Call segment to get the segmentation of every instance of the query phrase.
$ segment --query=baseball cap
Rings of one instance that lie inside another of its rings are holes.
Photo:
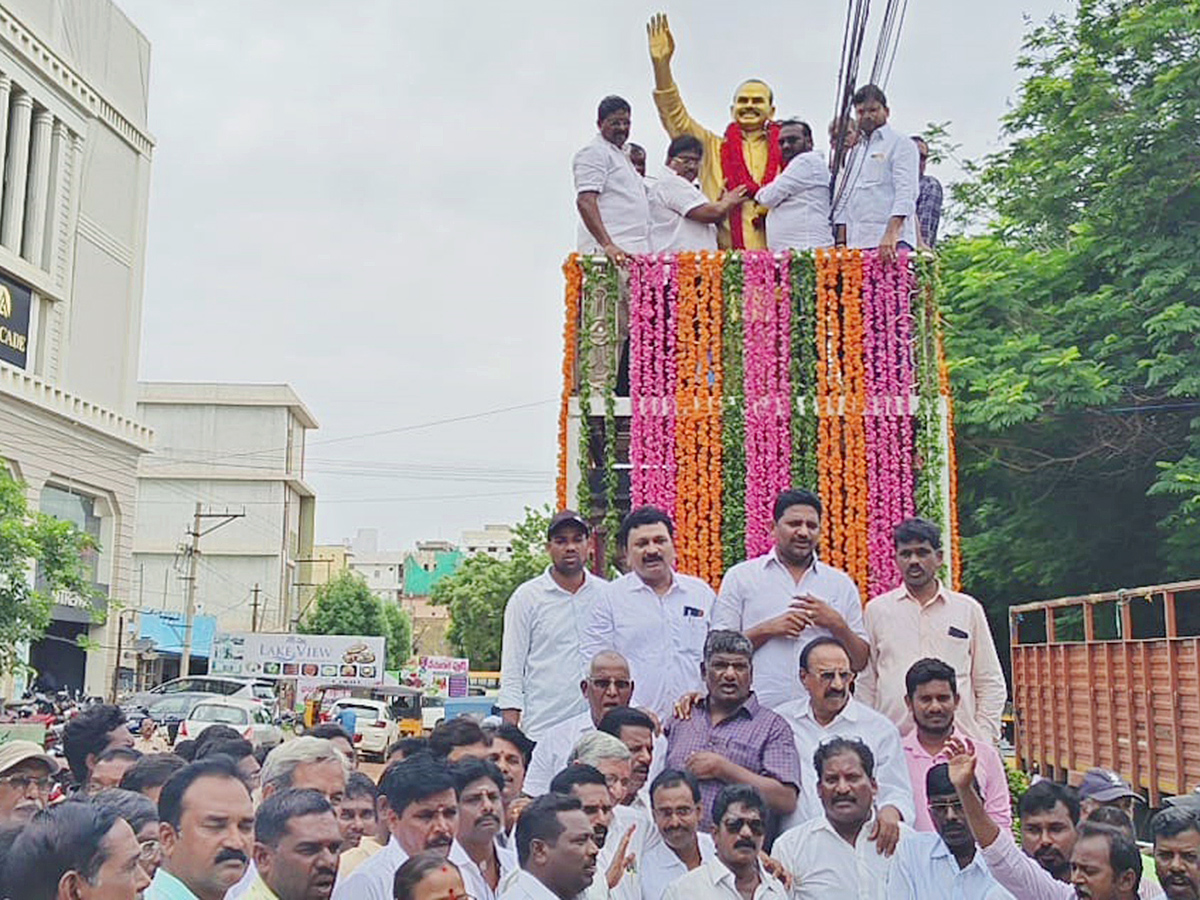
[[[1164,804],[1169,807],[1173,806],[1180,807],[1196,812],[1200,812],[1200,786],[1191,792],[1185,794],[1164,798]]]
[[[10,740],[0,742],[0,774],[3,774],[20,763],[30,759],[35,759],[45,763],[52,774],[58,771],[59,765],[55,759],[44,752],[43,748],[34,742],[23,740]]]
[[[550,521],[547,530],[547,537],[552,537],[559,528],[566,524],[570,524],[582,528],[585,534],[590,534],[591,528],[590,524],[576,511],[569,509],[564,509],[556,514]]]
[[[1088,770],[1080,784],[1078,790],[1081,799],[1091,799],[1103,803],[1111,802],[1126,797],[1141,799],[1139,794],[1115,772],[1101,768],[1093,768]]]

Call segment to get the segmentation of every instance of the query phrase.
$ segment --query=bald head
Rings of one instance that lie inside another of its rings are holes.
[[[597,725],[608,710],[628,705],[633,692],[633,683],[628,662],[622,655],[614,651],[602,651],[592,658],[587,678],[581,684],[582,693],[588,702],[593,724]]]

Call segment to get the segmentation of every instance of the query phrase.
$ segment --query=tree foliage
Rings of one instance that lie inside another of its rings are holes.
[[[29,509],[24,484],[13,477],[5,460],[0,457],[0,672],[11,672],[20,665],[19,647],[42,637],[50,622],[54,596],[62,591],[88,600],[95,595],[84,560],[87,554],[97,549],[91,537],[70,523]],[[37,578],[31,578],[36,568]]]
[[[451,622],[447,636],[457,652],[470,659],[472,668],[479,670],[499,670],[504,610],[509,598],[520,584],[540,574],[550,562],[545,547],[550,511],[526,508],[525,520],[515,526],[511,559],[501,561],[481,554],[466,559],[458,571],[438,582],[432,590],[432,603],[449,606]]]
[[[362,576],[348,570],[339,573],[328,582],[317,589],[312,610],[301,622],[298,629],[301,633],[311,634],[384,636],[386,640],[387,668],[395,669],[407,662],[412,652],[412,625],[408,614],[396,604],[380,600],[371,590]]]
[[[1200,0],[1081,0],[1075,13],[1030,28],[1018,66],[1025,73],[1018,102],[1002,123],[1007,148],[974,166],[970,182],[955,187],[955,198],[974,220],[988,223],[982,235],[949,241],[943,252],[948,339],[957,403],[963,541],[968,587],[998,608],[1022,600],[1196,576],[1200,531],[1200,253]]]

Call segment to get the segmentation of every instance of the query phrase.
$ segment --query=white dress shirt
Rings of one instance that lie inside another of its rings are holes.
[[[623,250],[630,253],[646,253],[649,248],[649,208],[644,179],[637,172],[623,150],[597,134],[593,141],[577,152],[573,160],[573,174],[576,193],[597,192],[600,217],[612,241]],[[578,249],[581,253],[594,254],[603,252],[603,248],[581,220],[578,227]]]
[[[383,849],[369,858],[359,866],[345,879],[339,878],[335,885],[331,900],[394,900],[393,885],[395,871],[408,859],[408,854],[393,835]]]
[[[503,888],[506,878],[518,869],[515,847],[510,848],[503,846],[497,841],[495,845],[499,870],[499,880],[494,891],[478,865],[457,841],[453,845],[448,858],[458,866],[468,895],[478,900],[496,900]]]
[[[594,602],[607,582],[587,572],[579,591],[571,593],[554,582],[549,567],[542,574],[520,585],[509,599],[504,612],[500,687],[496,701],[497,708],[522,710],[520,727],[527,736],[540,743],[558,724],[587,711],[587,704],[579,688],[580,682],[586,677],[588,661],[581,649],[582,637]]]
[[[662,719],[670,718],[676,700],[685,693],[705,690],[699,669],[702,659],[704,642],[711,623],[715,596],[711,587],[700,579],[676,572],[666,593],[660,597],[633,571],[609,583],[594,605],[584,638],[584,655],[589,659],[602,650],[616,650],[628,660],[635,685],[631,706],[650,708]]]
[[[717,229],[715,224],[707,224],[687,218],[687,213],[708,203],[708,199],[695,184],[688,181],[665,165],[649,192],[650,226],[650,248],[653,253],[685,251],[717,250]]]
[[[536,797],[548,792],[551,779],[566,766],[570,753],[581,736],[596,729],[590,710],[585,703],[585,710],[554,726],[539,739],[533,751],[522,792],[531,797]]]
[[[725,573],[714,609],[712,628],[731,629],[744,633],[750,628],[785,612],[793,599],[809,593],[827,603],[843,617],[851,630],[865,640],[867,636],[858,589],[846,573],[815,558],[798,583],[772,548],[767,554],[736,564]],[[804,647],[815,638],[832,635],[827,629],[813,626],[805,629],[798,638],[775,637],[762,644],[754,653],[754,689],[760,703],[772,709],[807,693],[800,682],[798,673],[799,657]]]
[[[874,776],[878,784],[876,809],[891,805],[899,811],[904,821],[911,826],[915,819],[914,797],[908,767],[899,732],[892,722],[852,697],[840,713],[826,726],[821,726],[813,715],[809,696],[804,696],[775,709],[791,726],[802,765],[803,777],[796,810],[787,821],[786,827],[792,827],[825,814],[816,790],[817,778],[812,758],[819,745],[836,736],[860,739],[868,746],[875,758]]]
[[[915,142],[886,124],[860,140],[850,152],[842,177],[846,183],[835,216],[835,223],[846,225],[846,245],[850,248],[877,248],[892,216],[905,216],[899,239],[915,249],[917,245],[916,201],[919,191],[919,153]]]
[[[874,826],[874,818],[862,826],[855,844],[851,844],[839,835],[824,814],[782,834],[774,844],[771,853],[795,878],[792,892],[793,900],[884,900],[892,858],[881,855],[874,841],[867,839]],[[901,842],[913,833],[908,827],[901,824]]]
[[[500,900],[561,900],[558,896],[527,871],[519,868],[514,876],[505,880],[499,895]],[[604,877],[598,869],[595,878]]]
[[[833,246],[833,235],[830,220],[830,172],[828,164],[821,154],[815,151],[808,151],[796,155],[773,181],[761,188],[754,197],[755,201],[771,210],[766,217],[767,246],[772,250],[798,249],[803,250]]]
[[[640,900],[663,900],[664,893],[670,884],[689,872],[685,864],[667,844],[656,827],[655,833],[644,846],[641,857],[638,862],[638,873],[640,881]],[[701,862],[716,858],[716,849],[712,836],[703,832],[698,832],[697,837]]]
[[[715,854],[696,869],[686,873],[668,886],[663,895],[664,900],[743,900],[736,886],[734,873]],[[759,867],[760,882],[754,894],[753,900],[788,900],[788,892],[781,882]]]
[[[937,833],[913,833],[898,843],[888,884],[887,900],[1012,900],[1012,895],[997,883],[990,873],[981,853],[977,851],[972,861],[963,869]]]

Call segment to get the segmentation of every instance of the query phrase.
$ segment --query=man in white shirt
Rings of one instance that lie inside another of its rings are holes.
[[[828,163],[815,151],[811,129],[807,123],[797,119],[780,121],[779,144],[786,167],[776,178],[757,192],[755,201],[769,209],[766,220],[767,246],[772,250],[798,249],[803,250],[833,246],[833,235],[830,220],[830,173]]]
[[[853,98],[857,119],[859,138],[851,152],[841,175],[845,182],[834,216],[836,244],[854,248],[878,248],[881,260],[888,262],[895,260],[899,248],[914,249],[917,245],[916,203],[919,190],[919,154],[913,142],[887,124],[889,115],[886,97],[881,89],[874,85],[865,85],[856,91]]]
[[[626,827],[622,831],[615,814],[616,802],[611,793],[604,773],[590,764],[576,762],[557,774],[551,784],[551,793],[574,797],[579,800],[593,830],[593,835],[598,848],[596,877],[583,896],[592,900],[606,900],[614,895],[631,898],[637,895],[636,874],[632,871],[643,835],[634,840],[637,830]]]
[[[699,784],[694,775],[684,770],[669,769],[659,773],[651,783],[649,792],[655,829],[644,843],[638,870],[641,900],[661,900],[668,885],[717,855],[712,836],[699,830],[701,816]]]
[[[834,638],[818,638],[807,645],[800,658],[800,677],[808,694],[783,705],[776,710],[791,726],[802,765],[806,774],[801,783],[801,795],[796,813],[789,821],[789,827],[824,815],[815,777],[808,777],[819,744],[835,736],[859,739],[870,748],[875,760],[875,776],[879,786],[877,798],[876,833],[871,835],[888,854],[893,851],[899,838],[899,822],[913,823],[915,816],[913,793],[899,732],[888,719],[863,704],[851,694],[854,678],[844,646]]]
[[[596,729],[606,713],[610,710],[627,706],[634,690],[634,683],[630,675],[629,664],[622,655],[614,651],[606,650],[596,654],[592,659],[586,678],[578,683],[587,709],[552,729],[535,746],[524,784],[524,793],[529,796],[538,796],[549,790],[550,781],[568,762],[572,750],[580,737]]]
[[[339,878],[332,900],[392,900],[394,874],[399,867],[409,856],[428,850],[450,856],[456,845],[458,808],[454,782],[446,763],[423,753],[388,766],[381,779],[380,788],[386,803],[384,811],[391,837],[387,845],[360,865],[346,878]]]
[[[883,900],[893,857],[884,854],[876,842],[872,840],[874,803],[877,790],[872,752],[863,742],[836,736],[819,747],[814,760],[819,779],[818,790],[825,814],[784,833],[773,846],[772,854],[795,878],[793,900]],[[913,832],[901,824],[900,845]]]
[[[739,187],[733,191],[723,191],[718,201],[710,201],[694,183],[699,173],[704,147],[699,139],[690,135],[680,135],[670,142],[665,166],[649,191],[650,223],[650,248],[653,253],[686,251],[717,250],[717,223],[723,221],[746,197],[745,187]]]
[[[661,720],[670,716],[675,701],[687,693],[704,689],[700,671],[704,642],[710,626],[715,596],[711,587],[699,578],[675,572],[674,526],[669,516],[654,506],[642,506],[626,516],[616,536],[632,570],[607,585],[593,606],[582,647],[588,657],[607,649],[615,650],[628,659],[635,686],[631,705],[651,709]]]
[[[599,104],[597,125],[599,132],[593,141],[576,153],[573,162],[574,183],[577,196],[576,204],[581,220],[578,231],[578,250],[585,254],[604,253],[614,264],[623,265],[629,253],[644,253],[648,251],[649,211],[645,185],[623,148],[630,133],[631,109],[626,100],[616,96],[607,96]]]
[[[578,799],[555,794],[548,794],[537,798],[525,810],[517,824],[516,841],[520,870],[506,885],[500,896],[502,900],[574,900],[589,887],[596,876],[597,847],[591,827]]]
[[[903,584],[870,600],[864,611],[864,622],[870,643],[869,663],[859,681],[859,698],[891,719],[906,734],[914,727],[905,702],[905,674],[918,659],[933,658],[943,660],[955,670],[960,704],[957,717],[960,727],[971,736],[994,743],[1000,738],[1001,717],[1007,696],[1006,684],[984,608],[972,596],[949,589],[937,576],[943,561],[941,530],[934,522],[912,517],[895,526],[892,537]]]
[[[799,655],[807,644],[819,636],[836,636],[849,651],[853,670],[861,670],[867,663],[869,652],[858,589],[846,573],[818,560],[816,552],[820,535],[822,506],[819,498],[810,491],[791,489],[781,492],[772,509],[774,547],[766,554],[734,565],[725,574],[714,610],[712,627],[744,632],[754,646],[755,689],[760,702],[771,710],[803,694],[798,675]]]
[[[888,900],[1011,900],[1011,895],[995,881],[977,848],[945,763],[940,763],[929,770],[925,784],[929,810],[937,833],[915,833],[908,836],[897,851],[888,886]]]
[[[648,815],[650,810],[648,787],[650,782],[663,767],[667,751],[667,739],[662,735],[655,735],[656,724],[646,712],[628,707],[618,707],[607,712],[598,724],[598,729],[622,741],[631,753],[631,775],[628,793],[622,798],[616,798],[620,805],[631,806]]]
[[[451,767],[458,804],[457,847],[463,851],[460,856],[452,852],[450,857],[459,867],[469,894],[477,900],[495,900],[502,880],[517,868],[515,852],[499,845],[496,838],[503,832],[505,821],[504,807],[501,793],[505,783],[504,777],[492,762],[468,756]]]
[[[540,742],[556,725],[587,711],[583,697],[575,693],[573,687],[584,677],[587,661],[581,650],[582,635],[593,604],[606,581],[586,571],[590,525],[579,513],[568,509],[555,514],[547,528],[547,549],[552,562],[545,572],[519,586],[506,604],[502,640],[501,679],[497,704],[506,723],[520,726],[526,736]]]
[[[664,900],[745,900],[748,896],[758,900],[787,900],[788,892],[782,883],[764,869],[760,860],[766,829],[767,806],[757,791],[749,785],[735,784],[725,786],[714,800],[713,817],[716,827],[714,838],[716,854],[669,885],[663,895]]]

